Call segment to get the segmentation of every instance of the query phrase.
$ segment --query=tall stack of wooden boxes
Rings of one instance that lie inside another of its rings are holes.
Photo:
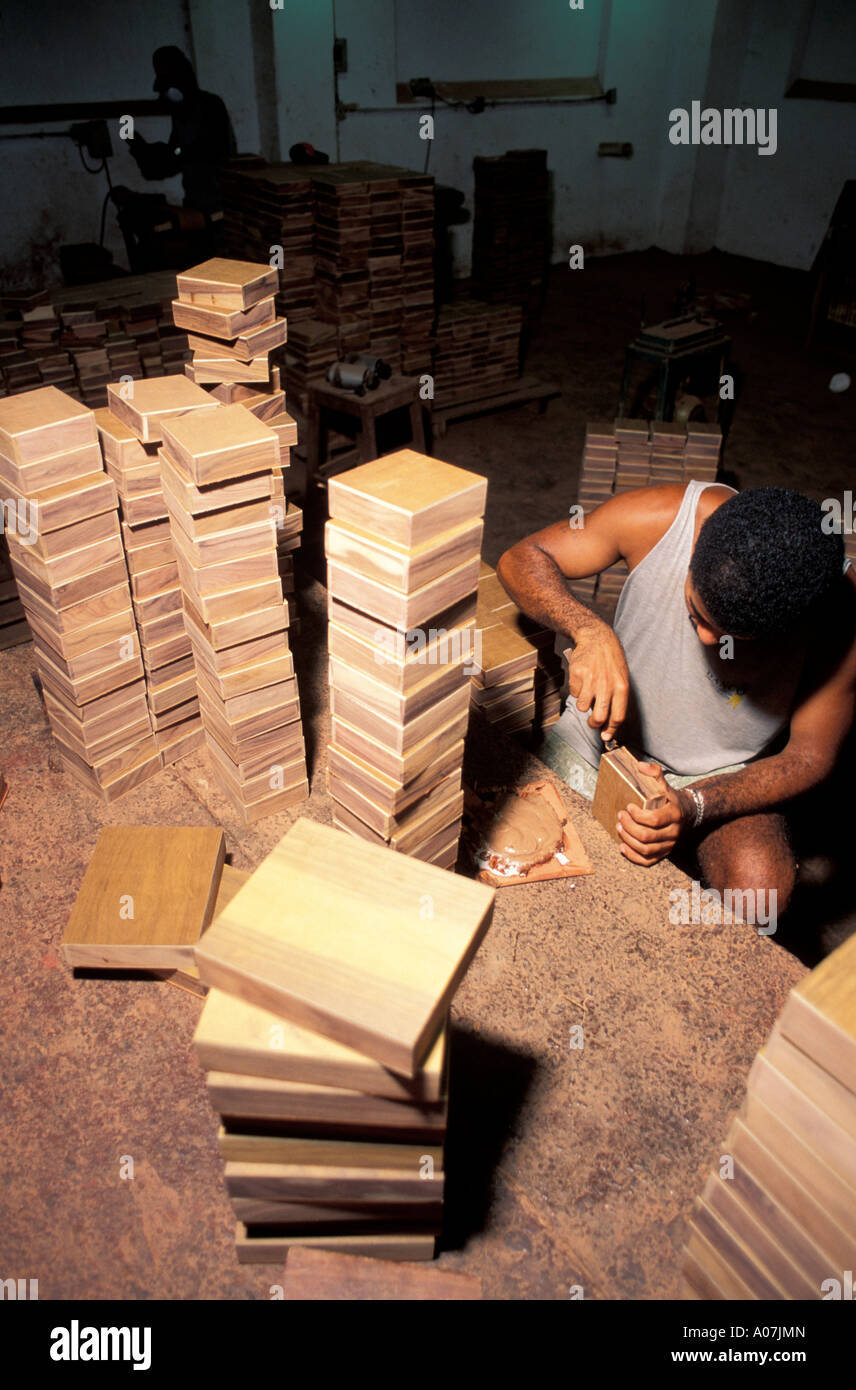
[[[702,1195],[695,1204],[684,1260],[684,1297],[708,1299],[853,1299],[856,1257],[856,937],[851,937],[791,991],[777,1025],[754,1061],[744,1103],[714,1161]]]
[[[11,560],[33,641],[46,709],[65,767],[94,793],[109,801],[154,774],[164,764],[149,717],[144,675],[121,536],[116,487],[105,472],[93,413],[50,385],[0,402],[0,475],[4,489],[18,504],[16,529],[8,532]]]
[[[407,1260],[431,1259],[442,1218],[448,1083],[448,1010],[454,992],[490,923],[493,890],[305,820],[298,820],[197,942],[196,961],[202,981],[211,987],[194,1040],[212,1105],[222,1118],[219,1136],[227,1189],[237,1216],[237,1253],[243,1262],[281,1262],[290,1247],[308,1245]]]
[[[688,423],[640,420],[622,417],[612,422],[587,423],[577,502],[585,515],[611,497],[640,487],[665,483],[714,482],[720,464],[722,437],[720,425],[692,421]],[[588,604],[596,603],[608,616],[613,613],[628,573],[626,565],[621,560],[600,575],[571,581],[570,588],[575,597]]]
[[[175,418],[163,425],[162,478],[182,593],[185,626],[193,652],[197,691],[207,746],[220,783],[246,824],[281,810],[308,795],[299,700],[288,634],[289,614],[279,574],[275,510],[282,504],[274,489],[281,484],[280,440],[274,431],[241,405],[225,405]]]
[[[503,732],[529,737],[541,734],[557,720],[561,711],[561,694],[563,675],[561,659],[553,649],[555,635],[551,630],[542,628],[524,615],[510,599],[492,568],[483,562],[479,579],[471,693],[472,704],[494,725]]]
[[[489,304],[466,298],[442,306],[438,312],[434,366],[434,400],[440,405],[464,401],[509,389],[520,377],[520,344],[522,325],[522,308],[514,304]]]
[[[449,868],[456,860],[462,810],[461,769],[469,706],[470,632],[474,623],[486,490],[485,478],[405,449],[362,466],[330,481],[326,536],[332,736],[328,756],[328,787],[333,798],[335,824],[361,837]]]

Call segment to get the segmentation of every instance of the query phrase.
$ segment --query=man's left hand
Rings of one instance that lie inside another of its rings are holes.
[[[621,853],[632,862],[649,868],[672,852],[680,835],[692,818],[692,813],[679,792],[668,785],[659,766],[654,763],[638,763],[641,771],[654,778],[665,801],[664,805],[656,809],[646,811],[634,805],[618,813],[618,830],[621,842]]]

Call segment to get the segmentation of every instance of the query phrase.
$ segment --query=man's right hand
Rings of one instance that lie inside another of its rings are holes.
[[[581,714],[592,710],[588,722],[590,728],[601,729],[603,741],[611,740],[626,717],[629,692],[629,674],[622,646],[614,631],[599,619],[578,633],[574,647],[568,651],[569,679],[569,692]]]

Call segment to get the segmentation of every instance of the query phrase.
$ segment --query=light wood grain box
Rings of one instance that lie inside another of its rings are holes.
[[[196,953],[202,980],[371,1057],[387,1067],[412,1077],[423,1063],[456,988],[490,923],[494,892],[376,847],[360,844],[328,828],[299,819],[207,932]],[[426,892],[432,897],[434,914],[429,923],[420,917],[417,905]]]
[[[406,449],[363,465],[340,477],[331,479],[328,488],[330,518],[373,533],[401,546],[413,547],[465,522],[483,516],[487,489],[486,479],[414,451]]]
[[[472,661],[474,674],[483,686],[493,686],[504,683],[528,671],[534,672],[538,661],[537,649],[526,639],[505,623],[501,622],[482,630],[480,646],[476,644]]]
[[[157,489],[132,497],[122,496],[122,509],[123,521],[130,527],[142,527],[169,517],[162,489],[158,483]]]
[[[130,665],[140,654],[139,640],[132,614],[128,614],[129,624],[120,635],[75,656],[65,657],[55,648],[34,628],[34,649],[40,654],[45,653],[58,669],[73,683],[84,682],[107,669],[111,669],[120,661],[127,661]]]
[[[288,1234],[253,1236],[245,1225],[239,1222],[236,1228],[235,1244],[238,1261],[245,1264],[259,1263],[280,1265],[292,1250],[306,1248],[371,1257],[375,1259],[408,1261],[429,1260],[434,1259],[435,1243],[434,1236],[415,1231],[411,1234],[329,1235],[296,1236]]]
[[[26,586],[59,612],[70,609],[128,582],[128,574],[124,557],[103,565],[77,578],[58,583],[51,583],[46,577],[46,570],[29,564],[25,569],[12,554],[12,567],[19,586]]]
[[[31,629],[35,632],[67,662],[103,646],[109,642],[116,642],[135,631],[134,615],[129,602],[126,611],[108,617],[85,628],[78,628],[68,633],[57,632],[55,628],[43,622],[35,611],[30,611],[28,618]]]
[[[266,676],[275,669],[269,664],[279,659],[284,663],[275,679],[285,679],[294,674],[293,660],[284,631],[265,635],[216,652],[190,625],[189,629],[195,657],[205,668],[213,684],[223,697],[258,688],[256,677]],[[261,684],[270,684],[275,682],[264,679]]]
[[[118,518],[115,513],[107,513],[108,537],[44,560],[33,552],[33,548],[20,544],[14,533],[9,533],[10,553],[13,563],[28,572],[46,588],[56,589],[87,576],[121,560],[123,553]]]
[[[178,508],[170,512],[173,531],[177,526],[182,550],[198,566],[224,561],[274,547],[276,538],[275,523],[268,500],[231,508],[225,512],[212,512],[195,519]]]
[[[221,408],[202,387],[195,385],[182,376],[171,375],[136,380],[132,383],[108,383],[107,388],[109,410],[132,430],[143,444],[155,444],[162,441],[164,424],[172,418],[188,414],[210,414]]]
[[[191,363],[185,363],[184,371],[189,380],[198,384],[219,384],[225,382],[238,382],[267,384],[269,379],[269,364],[266,356],[256,357],[248,361],[243,361],[230,357],[204,357],[196,352]]]
[[[197,487],[190,474],[161,448],[159,455],[162,485],[167,499],[190,516],[200,516],[213,511],[218,511],[245,503],[269,498],[273,495],[274,475],[270,469],[239,478],[232,482],[209,484],[202,488]]]
[[[236,477],[251,475],[278,468],[280,464],[278,436],[263,423],[239,405],[218,407],[216,414],[200,412],[196,417],[180,417],[167,423],[164,429],[164,453],[192,478],[197,487],[218,482],[233,482]]]
[[[225,342],[219,339],[192,333],[188,334],[188,347],[204,359],[231,359],[240,362],[248,362],[258,358],[264,358],[266,367],[265,381],[268,377],[267,354],[287,342],[287,324],[285,318],[274,318],[269,324],[247,331],[230,342]]]
[[[443,1199],[444,1177],[442,1170],[436,1171],[431,1180],[422,1179],[418,1167],[411,1172],[400,1168],[376,1169],[359,1166],[354,1168],[270,1163],[244,1163],[227,1161],[225,1167],[226,1190],[230,1197],[283,1202],[330,1202],[342,1205],[350,1204],[371,1207],[402,1205],[432,1208],[440,1207]]]
[[[124,548],[129,574],[132,580],[153,571],[159,572],[176,563],[176,552],[171,535],[162,540],[139,542],[130,549]]]
[[[92,412],[52,385],[0,399],[0,451],[11,461],[23,467],[97,444],[97,432]]]
[[[625,747],[603,754],[599,765],[597,783],[591,813],[617,842],[620,838],[616,829],[618,813],[632,804],[646,810],[655,808],[663,804],[664,799],[654,778],[640,771],[636,759]]]
[[[290,622],[288,607],[281,601],[260,609],[250,610],[247,614],[215,623],[206,623],[199,613],[190,595],[184,595],[184,611],[189,630],[207,643],[215,652],[227,649],[241,642],[245,642],[274,633],[286,633]]]
[[[225,788],[240,824],[250,826],[267,817],[278,814],[299,804],[309,796],[308,782],[305,778],[301,784],[272,793],[265,799],[249,804],[239,801]]]
[[[409,851],[410,857],[450,870],[454,869],[458,858],[462,819],[458,818],[451,826],[445,827],[420,845]]]
[[[363,759],[330,742],[327,751],[328,771],[366,798],[383,813],[398,815],[431,790],[448,775],[462,766],[464,747],[463,740],[459,740],[437,756],[429,765],[407,783],[403,784],[379,771]]]
[[[129,574],[132,597],[135,602],[150,598],[168,588],[173,587],[180,584],[177,564],[174,557],[167,563],[157,566],[152,570],[142,570],[135,574]]]
[[[145,496],[160,489],[161,481],[160,469],[157,456],[132,465],[121,465],[112,460],[107,460],[107,472],[115,484],[119,495],[123,502]]]
[[[225,403],[241,403],[259,419],[269,424],[273,418],[281,415],[285,410],[286,399],[283,391],[276,390],[255,392],[252,397],[247,397],[238,402],[232,401],[231,396],[235,385],[229,384],[212,387],[212,395],[215,395]],[[281,445],[290,447],[288,440],[281,437]]]
[[[136,706],[124,707],[103,719],[84,724],[45,688],[44,692],[45,706],[52,732],[87,763],[123,747],[151,731],[152,727],[144,697],[141,709]]]
[[[403,594],[385,585],[369,579],[339,562],[327,559],[328,591],[333,598],[358,609],[393,627],[409,629],[429,623],[439,613],[476,589],[479,562],[476,556],[408,594]]]
[[[323,1134],[324,1127],[338,1131],[352,1129],[366,1135],[372,1131],[426,1138],[441,1143],[446,1129],[447,1106],[445,1099],[434,1102],[376,1096],[344,1088],[211,1071],[207,1074],[206,1085],[209,1101],[214,1110],[234,1121],[252,1120],[271,1120],[284,1125],[309,1126],[314,1133]],[[197,960],[201,978],[209,984],[203,962]]]
[[[412,821],[419,821],[435,810],[441,811],[440,829],[461,814],[459,808],[446,815],[447,807],[453,798],[456,806],[461,786],[461,768],[451,772],[433,787],[414,799],[396,814],[390,813],[341,778],[327,771],[327,787],[332,798],[358,818],[384,842],[390,843],[394,835],[402,833]],[[423,838],[417,835],[417,843]]]
[[[799,1242],[799,1236],[786,1227],[784,1233],[785,1247],[772,1235],[767,1218],[746,1202],[731,1182],[723,1181],[716,1173],[709,1173],[702,1196],[702,1201],[711,1220],[709,1230],[715,1229],[715,1223],[721,1223],[731,1236],[736,1237],[748,1257],[772,1278],[780,1291],[780,1297],[807,1299],[819,1297],[820,1284],[802,1265],[801,1258],[811,1246],[803,1247]],[[832,1272],[829,1262],[819,1268]],[[794,1238],[798,1247],[794,1249]]]
[[[272,323],[275,319],[275,298],[271,296],[259,300],[245,310],[221,310],[198,304],[188,304],[176,299],[172,303],[173,322],[175,326],[197,334],[230,340],[238,338],[250,330]]]
[[[152,713],[162,713],[185,703],[196,696],[197,690],[195,671],[192,659],[183,658],[147,675],[148,701]]]
[[[246,739],[231,740],[224,732],[224,726],[206,717],[206,732],[211,735],[210,749],[214,741],[237,769],[238,781],[250,780],[275,766],[285,765],[306,754],[300,718],[296,717],[289,723],[277,726],[267,733]]]
[[[155,519],[142,525],[134,527],[129,526],[124,520],[121,524],[123,542],[127,552],[134,552],[156,543],[171,539],[171,529],[168,517]]]
[[[376,618],[331,597],[328,592],[327,610],[329,622],[364,642],[380,648],[392,661],[404,663],[414,658],[414,653],[420,646],[427,652],[438,639],[438,634],[446,632],[457,641],[454,634],[475,628],[477,607],[475,594],[469,594],[448,609],[434,616],[428,630],[415,629],[411,631],[379,622]],[[462,650],[470,649],[462,645]]]
[[[106,826],[101,831],[63,937],[63,952],[68,965],[119,968],[171,968],[193,963],[193,946],[211,919],[225,855],[225,840],[221,830],[207,827],[162,827]],[[124,912],[130,898],[134,916]]]
[[[208,741],[209,754],[219,778],[223,780],[232,796],[243,806],[252,806],[269,799],[278,792],[294,789],[306,781],[305,756],[300,752],[288,762],[269,763],[261,772],[251,776],[241,776],[242,766],[236,763],[224,752],[214,738]]]
[[[404,757],[427,739],[445,729],[456,719],[463,719],[463,725],[459,727],[457,736],[461,737],[466,725],[470,705],[468,688],[466,683],[438,701],[422,713],[403,722],[390,718],[367,706],[361,699],[334,687],[330,692],[330,705],[333,716],[350,724],[399,757]]]
[[[468,686],[469,677],[463,663],[449,664],[433,670],[426,668],[425,679],[404,694],[332,657],[328,665],[330,686],[363,702],[368,709],[404,723],[417,718],[451,693]]]
[[[400,854],[407,854],[428,861],[452,839],[456,837],[463,809],[463,791],[446,791],[444,799],[439,805],[432,802],[430,810],[423,812],[421,802],[397,819],[397,828],[388,836],[378,834],[359,816],[335,799],[333,808],[334,824],[378,846],[385,845]]]
[[[750,1093],[784,1120],[790,1130],[829,1168],[852,1189],[856,1192],[856,1142],[826,1111],[767,1060],[766,1051],[762,1048],[756,1057],[750,1075],[748,1085]]]
[[[481,1280],[468,1275],[449,1272],[445,1269],[431,1270],[343,1253],[298,1247],[289,1252],[285,1273],[280,1280],[286,1301],[479,1301],[482,1297]]]
[[[85,777],[91,777],[100,788],[108,788],[142,761],[155,757],[159,751],[154,733],[150,730],[132,737],[128,743],[93,756],[82,757],[70,744],[66,743],[62,730],[54,730],[54,735],[65,764],[74,763]]]
[[[442,1227],[442,1202],[413,1203],[403,1200],[387,1202],[351,1201],[334,1205],[328,1202],[279,1200],[249,1197],[232,1197],[231,1202],[234,1215],[255,1234],[260,1233],[259,1228],[275,1229],[281,1232],[289,1231],[297,1235],[396,1232],[415,1229],[438,1234]]]
[[[9,486],[25,497],[39,497],[59,486],[78,482],[103,468],[103,463],[99,446],[96,441],[74,450],[69,450],[26,465],[19,465],[0,452],[0,481]]]
[[[748,1290],[748,1298],[768,1300],[781,1300],[787,1296],[772,1274],[756,1262],[752,1255],[731,1229],[719,1220],[702,1198],[696,1200],[693,1212],[691,1229],[705,1241],[707,1247],[720,1256],[721,1264],[714,1267],[713,1272],[718,1282],[724,1265],[738,1285]]]
[[[432,732],[405,755],[395,753],[358,727],[334,715],[331,724],[331,738],[337,745],[361,758],[375,769],[402,784],[409,782],[427,767],[441,754],[466,736],[469,714],[468,709],[453,717],[444,725]]]
[[[177,292],[182,301],[226,309],[247,309],[260,300],[276,294],[279,289],[279,275],[277,270],[269,266],[225,258],[211,258],[177,275]]]
[[[298,429],[296,420],[284,408],[279,411],[260,416],[278,436],[281,449],[281,462],[283,470],[286,473],[290,465],[290,451],[298,442]]]
[[[71,759],[60,749],[60,754],[64,767],[78,782],[105,802],[110,803],[156,775],[163,767],[162,755],[159,751],[144,754],[140,761],[119,775],[109,783],[99,784],[94,778],[90,769],[84,767],[76,760]]]
[[[34,500],[35,511],[31,514],[41,539],[47,535],[99,516],[104,513],[115,511],[118,506],[118,497],[114,482],[103,472],[93,471],[82,478],[60,484],[40,492]],[[10,486],[6,489],[19,504],[27,500],[18,489]]]
[[[184,613],[180,608],[172,612],[145,622],[138,620],[138,629],[141,645],[145,647],[153,645],[172,637],[185,634]]]
[[[152,451],[156,446],[143,444],[135,430],[128,425],[105,406],[93,412],[104,457],[106,463],[117,465],[123,471],[137,466],[148,465],[152,457]]]
[[[429,1051],[424,1064],[412,1079],[403,1077],[350,1048],[286,1020],[278,1015],[217,989],[212,989],[193,1038],[200,1065],[209,1070],[230,1072],[318,1086],[331,1086],[396,1100],[438,1101],[444,1096],[448,1049],[448,1024],[444,1023]],[[273,1148],[261,1154],[261,1161],[284,1161],[281,1138],[275,1139]],[[244,1150],[223,1156],[256,1160],[259,1155]]]
[[[219,705],[223,717],[234,729],[254,716],[265,713],[275,706],[281,708],[284,723],[299,709],[299,703],[296,680],[292,677],[262,685],[244,693],[224,698],[203,667],[197,666],[197,681],[201,703]],[[283,669],[283,662],[267,663],[267,670],[261,670],[252,678],[266,680],[268,675]]]
[[[146,671],[150,673],[168,666],[186,655],[191,654],[192,650],[189,637],[183,632],[155,643],[149,643],[140,650]]]
[[[57,529],[44,532],[39,526],[37,537],[27,547],[33,555],[50,565],[61,557],[103,541],[119,536],[119,524],[117,511],[112,509]],[[38,527],[40,521],[34,518]]]
[[[101,696],[122,688],[143,675],[143,664],[138,656],[131,659],[121,659],[84,679],[71,679],[59,664],[60,659],[35,636],[34,645],[38,642],[37,654],[40,678],[44,681],[46,676],[69,702],[79,707],[90,703]]]
[[[180,704],[160,713],[150,713],[152,728],[156,731],[162,731],[178,723],[199,715],[199,703],[197,698],[190,698]]]
[[[130,594],[126,577],[124,583],[115,585],[106,591],[95,595],[67,608],[59,609],[23,582],[18,584],[18,591],[28,610],[33,612],[43,623],[58,635],[70,634],[79,629],[84,628],[126,611],[130,605]]]
[[[278,580],[276,553],[273,545],[249,554],[243,554],[222,562],[199,565],[186,548],[180,528],[173,528],[173,544],[182,584],[194,597],[194,601],[204,614],[205,609],[201,601],[237,587],[252,584],[260,584],[267,580]]]
[[[416,1172],[425,1167],[425,1159],[429,1158],[436,1171],[443,1168],[443,1145],[410,1144],[402,1142],[353,1140],[296,1136],[274,1132],[247,1132],[229,1125],[221,1125],[218,1132],[218,1144],[223,1160],[244,1163],[305,1164],[318,1167],[380,1168]]]
[[[50,671],[44,670],[40,674],[44,688],[77,719],[85,726],[92,727],[96,721],[108,719],[126,706],[131,705],[139,699],[146,700],[146,684],[141,672],[136,676],[132,676],[127,683],[94,699],[81,707],[59,686]]]
[[[325,529],[325,547],[327,558],[337,561],[367,578],[388,586],[405,595],[428,584],[468,561],[480,556],[484,522],[479,518],[465,523],[411,548],[396,546],[370,533],[337,521],[327,521]],[[476,587],[477,573],[472,588]]]
[[[791,991],[780,1019],[781,1031],[787,1039],[811,1057],[841,1084],[856,1092],[856,968],[856,940],[852,936],[815,968],[810,975]]]
[[[157,745],[162,755],[165,766],[170,766],[194,751],[203,748],[205,744],[204,728],[200,717],[195,715],[155,734]]]
[[[159,591],[145,598],[134,600],[134,610],[138,622],[142,625],[175,612],[181,612],[183,608],[183,592],[179,583],[166,585]]]
[[[283,602],[282,586],[278,574],[250,581],[232,578],[232,584],[208,594],[192,592],[192,604],[206,623],[211,624],[239,619],[244,614],[271,607]],[[191,571],[187,569],[187,577],[191,579]]]
[[[406,659],[400,660],[393,653],[393,640],[387,646],[383,639],[388,629],[376,628],[376,635],[381,642],[366,641],[332,621],[328,625],[328,650],[331,657],[402,695],[407,694],[442,669],[466,663],[469,670],[472,647],[472,627],[461,627],[451,630],[437,629],[433,640],[423,642],[415,633]],[[430,629],[423,635],[427,640],[431,635]]]
[[[223,701],[209,690],[203,674],[197,681],[198,695],[206,723],[222,735],[221,741],[227,752],[231,741],[249,748],[253,739],[261,740],[263,736],[273,735],[299,718],[299,699],[296,694],[285,699],[279,686],[265,688],[268,692],[261,708],[254,709],[241,716],[228,717]]]

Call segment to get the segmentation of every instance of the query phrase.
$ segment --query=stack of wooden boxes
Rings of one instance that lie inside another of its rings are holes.
[[[773,1033],[754,1061],[744,1102],[715,1158],[701,1198],[695,1204],[684,1261],[684,1297],[707,1299],[853,1299],[856,1262],[856,937],[851,937],[792,990]]]
[[[117,486],[122,513],[122,532],[144,667],[149,710],[158,743],[166,764],[173,763],[201,744],[202,733],[191,648],[185,628],[175,551],[172,540],[158,454],[165,420],[184,412],[211,414],[216,407],[208,394],[179,375],[135,382],[111,383],[108,387],[109,409],[98,411],[96,417],[107,467]]]
[[[278,310],[287,316],[290,329],[301,320],[313,317],[316,309],[314,247],[314,195],[311,169],[292,164],[265,164],[261,160],[256,167],[234,163],[219,172],[223,200],[225,241],[229,254],[247,261],[270,256],[270,246],[282,247],[282,262],[278,275]]]
[[[472,665],[471,694],[472,704],[501,731],[526,737],[540,735],[558,719],[561,710],[562,662],[553,649],[555,634],[527,618],[510,599],[492,568],[483,562],[478,584],[478,603]]]
[[[522,308],[514,304],[489,304],[473,299],[462,299],[441,307],[438,313],[434,365],[434,400],[439,405],[447,405],[500,392],[513,386],[520,376],[520,342],[522,326]]]
[[[474,620],[487,481],[479,476],[406,449],[364,465],[330,481],[326,535],[332,736],[328,757],[328,787],[333,798],[335,824],[359,836],[447,867],[455,863],[462,812],[461,768],[468,713],[470,633]]]
[[[8,532],[11,559],[22,603],[31,631],[47,712],[65,767],[88,788],[108,801],[154,774],[163,765],[147,707],[144,675],[120,530],[116,487],[105,472],[93,413],[50,385],[0,402],[0,475],[6,492],[16,500],[16,529]]]
[[[275,432],[241,405],[225,405],[172,419],[163,425],[162,478],[182,593],[185,627],[192,647],[198,695],[207,746],[220,783],[246,824],[286,808],[308,794],[299,700],[288,636],[289,610],[283,599],[277,551],[276,510],[283,506],[279,439]]]
[[[431,1258],[442,1218],[447,1092],[448,1011],[452,996],[491,920],[493,892],[483,886],[359,842],[334,830],[300,819],[240,889],[197,944],[196,961],[202,981],[211,987],[194,1040],[212,1106],[221,1115],[220,1141],[227,1189],[238,1219],[237,1250],[240,1261],[281,1262],[291,1246],[308,1245],[407,1260]]]
[[[472,271],[473,290],[476,295],[491,302],[513,302],[523,305],[527,316],[537,311],[543,300],[550,253],[549,183],[546,149],[508,151],[501,156],[475,158],[473,162],[474,180],[474,205]]]

